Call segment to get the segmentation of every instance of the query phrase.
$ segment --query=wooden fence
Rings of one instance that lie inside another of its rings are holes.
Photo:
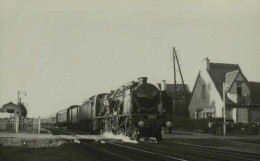
[[[0,133],[35,133],[40,133],[41,125],[41,119],[39,118],[26,118],[22,119],[17,117],[16,119],[12,118],[4,119],[0,119]]]

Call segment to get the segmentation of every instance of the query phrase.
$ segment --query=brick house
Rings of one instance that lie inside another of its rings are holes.
[[[211,63],[207,57],[203,62],[201,70],[200,70],[193,88],[192,94],[188,109],[189,109],[190,117],[194,119],[205,118],[211,117],[216,118],[223,118],[223,108],[224,104],[223,99],[223,82],[226,85],[225,90],[226,114],[226,119],[231,119],[235,122],[253,122],[258,120],[260,115],[259,92],[260,88],[252,88],[252,86],[260,87],[259,85],[260,83],[253,82],[249,82],[244,75],[238,64]]]

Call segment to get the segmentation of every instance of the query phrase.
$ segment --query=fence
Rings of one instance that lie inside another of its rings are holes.
[[[17,117],[17,119],[12,118],[10,119],[0,119],[0,133],[19,133],[17,132],[24,133],[40,133],[41,123],[41,119],[39,118],[36,119],[32,118],[28,118],[22,119]]]

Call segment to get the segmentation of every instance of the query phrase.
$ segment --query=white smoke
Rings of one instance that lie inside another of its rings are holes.
[[[135,140],[131,140],[128,136],[122,135],[124,134],[114,135],[114,134],[109,132],[105,132],[102,136],[105,138],[112,139],[120,140],[124,142],[137,144],[138,142]]]

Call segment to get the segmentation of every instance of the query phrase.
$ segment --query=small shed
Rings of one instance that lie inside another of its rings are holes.
[[[2,107],[1,109],[0,107],[0,112],[7,113],[15,114],[14,115],[14,117],[21,115],[21,108],[17,105],[11,102],[6,104],[5,103]]]

